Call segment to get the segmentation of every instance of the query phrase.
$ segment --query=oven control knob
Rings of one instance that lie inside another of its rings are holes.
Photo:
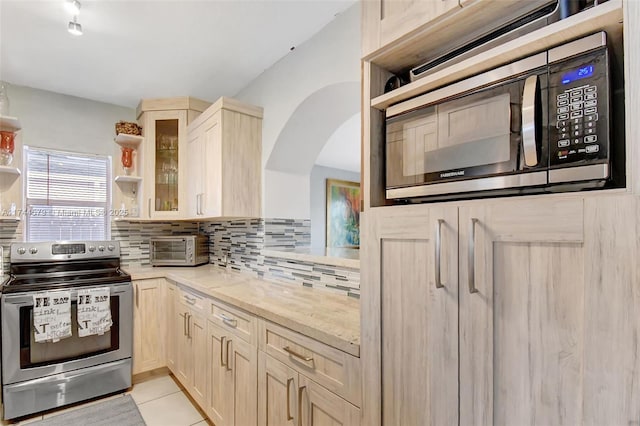
[[[35,247],[33,247],[29,249],[29,251],[30,253],[35,255],[38,251],[39,250]]]
[[[102,252],[105,250],[105,247],[101,245],[102,246],[98,246],[98,250]]]
[[[23,247],[19,247],[17,250],[18,254],[23,255],[26,253],[26,249]]]
[[[114,245],[108,245],[107,248],[110,251],[114,251],[115,247]]]
[[[96,249],[96,247],[94,246],[89,246],[88,248],[89,252],[94,252]]]

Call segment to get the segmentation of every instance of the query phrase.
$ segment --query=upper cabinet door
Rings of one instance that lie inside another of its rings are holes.
[[[203,123],[203,139],[201,155],[201,159],[206,162],[202,168],[202,191],[200,197],[200,215],[206,217],[217,217],[222,215],[222,171],[224,167],[222,156],[222,128],[221,119],[222,111],[218,111],[205,123]]]
[[[186,175],[185,171],[186,157],[187,134],[186,130],[187,110],[173,110],[171,111],[152,111],[144,113],[144,121],[145,167],[144,176],[147,200],[145,208],[148,218],[159,219],[179,219],[185,210],[186,195],[184,192]]]
[[[456,207],[433,207],[422,205],[368,210],[364,219],[367,245],[362,249],[362,281],[368,284],[362,288],[362,347],[364,407],[363,424],[388,426],[399,425],[458,425],[458,219]]]
[[[585,310],[585,259],[583,199],[579,198],[567,199],[552,198],[547,200],[498,201],[460,208],[460,424],[469,425],[552,424],[557,425],[574,425],[586,423],[583,414],[585,342],[585,318],[590,315]]]
[[[363,36],[363,52],[364,56],[388,44],[430,22],[444,15],[460,8],[458,0],[366,0],[362,2]]]

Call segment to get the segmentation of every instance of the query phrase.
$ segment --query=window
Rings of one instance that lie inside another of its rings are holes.
[[[48,150],[29,147],[25,147],[25,161],[26,241],[71,240],[106,240],[110,238],[109,233],[110,178],[111,162],[110,157]]]

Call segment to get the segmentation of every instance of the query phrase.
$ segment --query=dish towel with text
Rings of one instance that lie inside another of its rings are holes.
[[[78,331],[79,337],[84,337],[92,335],[101,335],[110,330],[112,324],[112,320],[110,306],[110,289],[106,287],[86,289],[79,289],[77,295],[77,313]]]
[[[55,343],[61,339],[72,336],[71,323],[71,296],[69,291],[52,291],[33,294],[33,312],[34,340],[39,343],[51,341]]]

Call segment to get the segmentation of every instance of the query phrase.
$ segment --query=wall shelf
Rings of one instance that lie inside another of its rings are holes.
[[[604,30],[610,33],[622,30],[623,11],[622,6],[622,0],[612,0],[537,30],[478,55],[455,64],[371,100],[371,106],[376,109],[383,110],[392,105],[462,79],[491,69],[561,44],[566,41],[576,39],[593,33],[597,31]]]
[[[143,136],[139,136],[119,133],[114,140],[119,146],[137,149],[144,140]]]
[[[21,129],[21,125],[19,119],[15,117],[5,116],[0,116],[0,130],[4,131],[8,131],[15,132]]]
[[[120,176],[116,176],[114,180],[118,183],[139,183],[142,181],[142,177],[136,176],[130,176],[122,175]]]
[[[0,174],[4,174],[20,176],[21,172],[19,168],[8,166],[0,166]]]

